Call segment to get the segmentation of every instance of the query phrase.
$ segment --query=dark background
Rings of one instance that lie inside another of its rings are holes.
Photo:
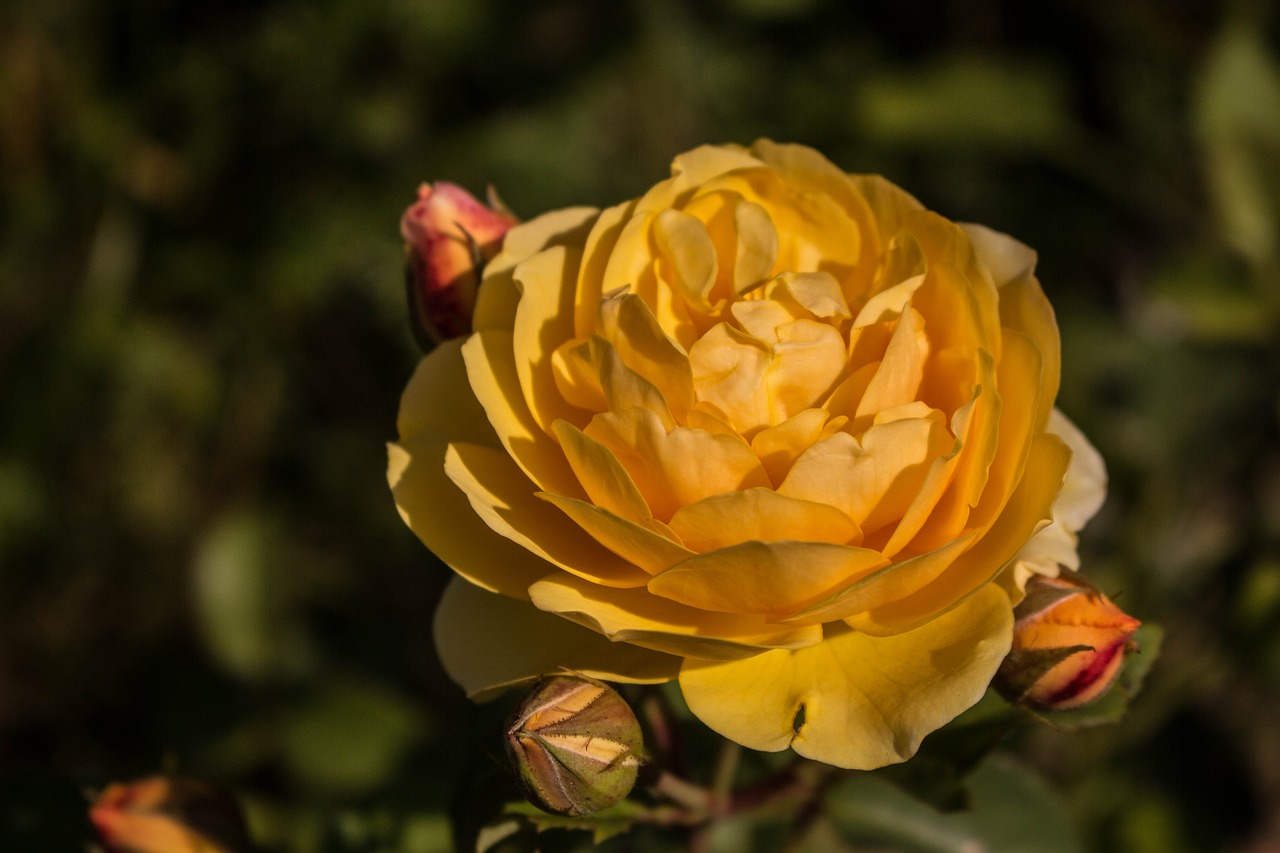
[[[572,204],[612,204],[665,177],[671,156],[699,144],[769,137],[814,145],[848,171],[883,173],[949,218],[990,224],[1039,249],[1041,279],[1059,314],[1064,350],[1061,404],[1106,455],[1113,479],[1108,504],[1083,537],[1084,569],[1138,618],[1165,625],[1165,650],[1141,699],[1121,726],[1068,735],[1031,727],[1010,742],[1060,793],[1089,851],[1273,850],[1280,846],[1280,18],[1271,4],[1161,0],[854,4],[829,0],[544,0],[355,0],[199,3],[42,0],[0,7],[0,849],[78,851],[89,837],[83,789],[172,768],[232,786],[247,803],[257,836],[270,850],[446,850],[463,767],[501,755],[491,726],[503,709],[473,709],[440,671],[430,642],[431,607],[447,573],[398,521],[383,475],[399,394],[417,357],[404,317],[398,218],[420,180],[451,179],[480,194],[490,181],[521,216]]]

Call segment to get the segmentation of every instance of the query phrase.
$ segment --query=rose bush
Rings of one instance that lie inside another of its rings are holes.
[[[843,767],[870,768],[908,759],[923,738],[979,699],[1011,645],[1012,606],[1028,576],[1074,561],[1074,533],[1100,503],[1104,477],[1091,450],[1073,470],[1071,444],[1088,445],[1053,409],[1059,378],[1059,341],[1054,315],[1034,275],[1034,254],[1020,243],[984,228],[949,223],[882,178],[845,174],[811,149],[762,141],[750,147],[702,147],[675,158],[672,176],[634,200],[603,211],[579,208],[551,213],[512,229],[484,275],[470,337],[444,344],[422,361],[403,396],[388,474],[400,512],[419,537],[457,572],[436,613],[435,637],[446,671],[477,699],[563,666],[606,681],[655,682],[678,678],[689,708],[711,728],[753,749],[785,749]]]

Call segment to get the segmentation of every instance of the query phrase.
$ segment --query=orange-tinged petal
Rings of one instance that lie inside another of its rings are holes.
[[[766,488],[758,487],[714,495],[678,510],[669,522],[671,528],[689,548],[699,552],[709,551],[749,541],[773,542],[785,540],[842,544],[856,544],[861,538],[861,530],[851,518],[831,505],[787,497]]]
[[[736,241],[733,271],[733,289],[736,294],[741,294],[763,282],[773,273],[778,252],[779,240],[777,232],[766,209],[760,205],[749,202],[741,202],[734,207],[734,221],[736,228]]]
[[[791,541],[748,541],[695,556],[655,576],[648,584],[648,589],[657,595],[701,609],[732,613],[766,614],[773,616],[789,613],[806,606],[848,580],[878,568],[887,562],[878,551],[821,542]]]
[[[653,223],[653,239],[661,255],[660,263],[670,272],[665,277],[680,291],[687,301],[700,310],[709,309],[709,297],[716,280],[718,263],[715,247],[705,225],[698,218],[677,210],[664,210],[656,216]]]
[[[648,579],[647,573],[604,548],[569,519],[537,497],[504,453],[488,448],[454,442],[448,448],[445,458],[445,473],[465,493],[473,511],[495,532],[522,546],[531,553],[573,574],[607,586],[632,587],[643,585]]]
[[[575,288],[574,337],[584,337],[595,332],[600,301],[605,295],[603,284],[607,267],[613,255],[613,250],[636,205],[633,201],[606,209],[595,219],[585,243],[578,281]]]
[[[876,372],[861,399],[856,410],[857,418],[870,418],[880,410],[916,401],[931,343],[925,335],[921,316],[915,310],[907,309],[902,315]]]
[[[666,335],[645,302],[634,294],[622,293],[602,300],[599,309],[599,333],[612,344],[626,366],[646,379],[659,389],[669,409],[677,420],[683,421],[694,401],[692,370],[688,355],[676,342]]]
[[[751,447],[761,462],[774,486],[780,486],[799,457],[823,435],[828,421],[828,413],[822,409],[814,408],[799,412],[783,422],[758,432],[751,441]]]
[[[1043,389],[1040,384],[1043,362],[1033,342],[1025,335],[1006,329],[1003,336],[1005,356],[998,364],[997,381],[1002,401],[998,431],[998,442],[981,498],[974,507],[970,523],[974,526],[986,526],[1002,510],[1022,473],[1035,429],[1034,422]]]
[[[639,590],[609,589],[568,575],[555,575],[540,580],[528,589],[531,599],[538,608],[557,614],[600,633],[617,643],[629,643],[670,654],[716,660],[729,660],[748,656],[768,648],[799,648],[819,642],[822,636],[821,627],[770,626],[761,616],[703,611]]]
[[[479,401],[503,446],[529,478],[544,490],[576,497],[584,496],[555,440],[542,429],[529,411],[520,387],[511,333],[496,330],[483,330],[472,335],[462,347],[468,381],[475,398]]]
[[[853,615],[877,608],[908,596],[936,578],[967,550],[976,538],[976,534],[968,534],[935,550],[896,562],[862,576],[848,585],[778,620],[789,624],[817,624],[849,618]]]
[[[748,434],[771,424],[771,407],[764,375],[771,361],[770,346],[766,343],[723,323],[714,327],[697,341],[689,352],[697,400],[711,403],[727,416],[739,433]]]
[[[953,440],[938,417],[905,418],[871,426],[859,441],[847,433],[839,432],[816,443],[801,455],[778,490],[780,494],[835,506],[855,520],[866,531],[874,530],[902,516],[920,490],[931,463],[952,448]]]
[[[718,493],[768,484],[768,478],[749,445],[738,436],[712,433],[680,426],[668,433],[657,416],[645,409],[632,408],[596,416],[583,432],[610,449],[630,475],[657,519],[667,520],[681,507]]]
[[[540,497],[557,507],[602,545],[614,553],[648,573],[656,574],[694,555],[693,551],[681,544],[665,525],[652,519],[643,524],[622,517],[602,507],[583,501],[542,493],[538,493]]]
[[[815,272],[783,272],[769,284],[769,293],[772,298],[787,297],[807,311],[811,317],[827,319],[853,317],[839,283],[830,273],[819,271]]]
[[[1001,515],[979,540],[938,578],[911,595],[887,605],[846,619],[849,625],[860,631],[879,636],[886,636],[911,630],[939,617],[986,585],[1013,560],[1021,546],[1051,518],[1053,503],[1059,493],[1070,458],[1070,449],[1055,436],[1041,435],[1036,438],[1028,458],[1024,475]]]
[[[974,421],[974,412],[983,391],[980,385],[974,391],[974,397],[952,416],[950,428],[954,441],[949,451],[931,462],[919,489],[881,550],[888,557],[895,556],[909,545],[932,516],[939,501],[948,489],[960,460],[961,453],[970,441],[971,427]],[[917,541],[916,552],[934,550]],[[978,436],[977,446],[981,448],[982,435]]]
[[[676,422],[659,388],[625,364],[615,348],[601,337],[594,335],[575,345],[558,349],[552,359],[555,382],[562,397],[567,401],[594,413],[639,406],[647,409],[657,415],[668,429],[675,426]]]
[[[921,274],[907,278],[877,293],[864,304],[854,319],[853,328],[860,329],[864,327],[887,322],[901,315],[909,304],[913,295],[925,281],[925,276]]]
[[[800,319],[777,328],[778,342],[774,344],[766,375],[770,406],[768,426],[782,422],[799,412],[817,405],[827,398],[846,370],[844,341],[839,332],[829,325],[805,319]]]
[[[645,499],[626,470],[607,446],[591,438],[566,421],[558,421],[554,426],[554,432],[576,476],[586,491],[590,501],[613,513],[637,523],[646,524],[654,517]]]

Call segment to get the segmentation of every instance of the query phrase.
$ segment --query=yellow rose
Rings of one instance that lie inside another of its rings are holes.
[[[470,338],[446,343],[422,361],[404,394],[388,474],[400,512],[419,537],[457,572],[436,613],[435,640],[447,671],[476,699],[562,666],[608,681],[657,682],[677,677],[690,709],[711,728],[752,749],[785,749],[843,767],[872,768],[907,759],[926,735],[978,701],[1011,645],[1012,601],[1031,573],[1050,574],[1097,503],[1104,482],[1092,468],[1070,492],[1071,506],[1055,506],[1073,455],[1050,421],[1059,378],[1059,341],[1054,315],[1033,273],[1035,255],[1022,244],[982,227],[954,225],[880,177],[844,174],[812,149],[760,140],[755,145],[702,147],[675,158],[672,176],[637,199],[603,211],[580,208],[554,212],[512,229],[484,275]],[[1057,516],[1052,548],[1027,544]]]

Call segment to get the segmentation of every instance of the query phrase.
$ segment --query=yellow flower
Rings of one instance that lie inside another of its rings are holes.
[[[1052,413],[1060,371],[1055,317],[1033,273],[1035,255],[1019,242],[981,227],[953,225],[880,177],[846,175],[810,148],[760,141],[751,147],[702,147],[675,158],[672,176],[637,199],[603,211],[581,208],[554,212],[512,229],[484,274],[470,339],[446,343],[421,362],[403,398],[388,474],[401,515],[424,542],[457,572],[438,610],[434,634],[447,671],[476,699],[562,666],[612,682],[658,682],[677,677],[690,709],[714,730],[753,749],[785,750],[844,767],[871,768],[910,758],[923,738],[978,700],[1010,647],[1013,600],[1031,573],[1051,574],[1101,496],[1099,470],[1085,470],[1065,505],[1054,508],[1080,435]],[[1032,538],[1056,516],[1056,534],[1036,548]]]

